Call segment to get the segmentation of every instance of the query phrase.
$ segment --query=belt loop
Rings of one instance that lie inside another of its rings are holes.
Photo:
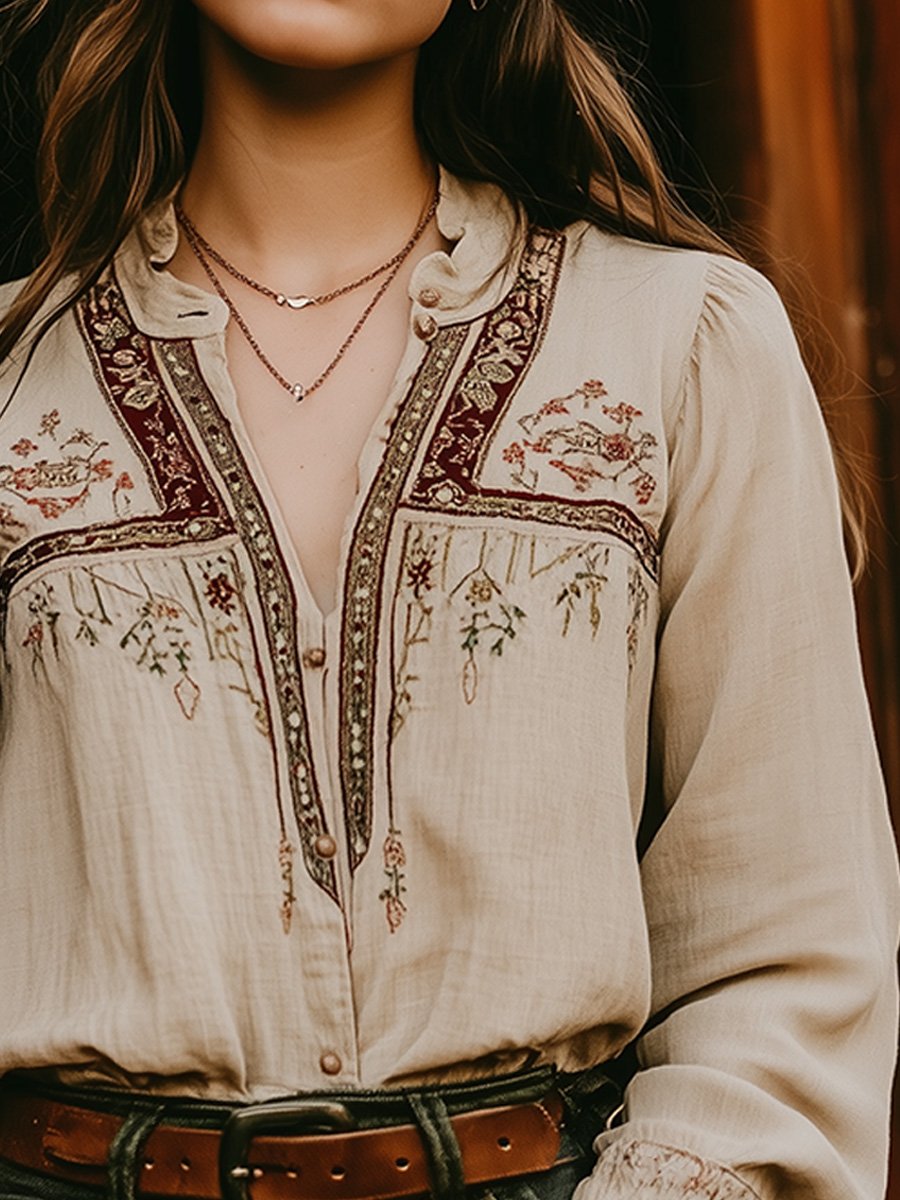
[[[442,1098],[434,1093],[410,1093],[408,1099],[419,1129],[427,1155],[432,1185],[432,1200],[464,1200],[466,1187],[463,1166],[459,1144],[451,1124],[447,1108]]]
[[[159,1123],[165,1111],[164,1106],[158,1106],[149,1111],[135,1111],[124,1119],[110,1146],[108,1161],[109,1195],[111,1200],[137,1200],[138,1179],[143,1166],[142,1157],[147,1140]]]

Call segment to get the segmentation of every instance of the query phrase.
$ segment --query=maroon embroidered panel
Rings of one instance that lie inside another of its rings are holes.
[[[565,250],[565,235],[539,231],[533,234],[519,277],[505,300],[488,317],[433,433],[417,477],[404,505],[415,509],[472,516],[503,517],[607,533],[629,544],[652,577],[656,575],[658,547],[654,531],[626,505],[606,498],[568,497],[512,487],[490,488],[479,481],[482,464],[511,401],[540,348],[550,316]]]
[[[76,306],[75,316],[101,392],[146,470],[146,479],[160,507],[160,513],[61,528],[29,539],[9,553],[0,569],[0,636],[4,631],[6,601],[14,584],[35,568],[57,557],[142,548],[148,549],[212,540],[235,532],[235,526],[205,466],[195,452],[187,428],[167,399],[167,392],[151,341],[135,327],[113,272],[104,276]],[[34,492],[45,516],[56,518],[67,508],[74,507],[72,500],[45,499]],[[65,467],[71,475],[72,459],[62,465],[40,463],[30,472],[59,473]],[[131,488],[131,480],[124,474],[120,481]],[[112,469],[105,460],[95,466]],[[60,482],[54,478],[46,481],[47,486]],[[56,409],[50,416],[59,421]]]
[[[227,519],[227,513],[205,468],[195,452],[186,428],[175,409],[168,401],[167,390],[149,338],[135,327],[113,271],[94,286],[78,307],[78,318],[93,361],[95,373],[118,421],[147,466],[148,478],[166,517],[177,520],[186,516]]]

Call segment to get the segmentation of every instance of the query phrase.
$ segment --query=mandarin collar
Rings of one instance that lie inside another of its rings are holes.
[[[440,172],[440,197],[436,216],[439,230],[454,245],[450,253],[435,251],[423,258],[414,269],[408,290],[412,301],[411,328],[420,331],[425,323],[437,326],[474,319],[494,307],[512,284],[521,229],[513,204],[496,185],[462,180],[442,168]],[[126,237],[115,256],[115,271],[137,327],[150,336],[166,338],[201,337],[222,332],[230,316],[224,302],[212,292],[176,278],[166,267],[178,247],[179,231],[171,198],[151,209]]]

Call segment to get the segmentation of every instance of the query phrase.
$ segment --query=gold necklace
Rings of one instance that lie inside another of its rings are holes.
[[[327,366],[309,385],[293,382],[283,375],[266,354],[214,271],[205,251],[203,241],[192,224],[188,221],[180,208],[176,207],[176,216],[184,231],[186,240],[217,294],[225,304],[231,316],[255,354],[269,373],[298,403],[313,393],[329,378],[359,334],[435,215],[440,197],[437,189],[429,206],[406,245],[389,261],[390,267],[384,266],[369,276],[373,279],[388,269],[388,273]],[[321,298],[293,298],[307,303],[323,303],[362,285],[357,281]],[[261,292],[265,286],[247,278],[246,282]],[[270,292],[277,302],[280,294],[266,288],[264,294]],[[298,303],[290,307],[301,308],[307,305]]]
[[[425,213],[407,243],[395,254],[379,266],[351,282],[326,293],[314,296],[304,294],[289,296],[264,284],[241,271],[204,238],[179,204],[175,204],[175,215],[187,235],[191,235],[206,255],[239,281],[278,304],[298,311],[310,306],[322,306],[367,284],[406,259],[421,238],[434,215],[439,197],[436,191],[433,203]]]

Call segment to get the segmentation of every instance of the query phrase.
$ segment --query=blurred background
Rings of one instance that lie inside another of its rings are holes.
[[[870,567],[858,587],[859,624],[867,682],[896,828],[900,829],[900,355],[900,25],[900,0],[643,0],[638,4],[588,0],[584,18],[622,49],[623,66],[633,76],[648,119],[689,204],[727,236],[781,288],[795,317],[808,364],[825,403],[833,436],[868,479]],[[888,1200],[900,1200],[900,1087],[895,1092],[892,1172]]]
[[[870,568],[858,588],[860,632],[868,687],[896,825],[900,827],[900,413],[900,73],[900,0],[568,0],[591,33],[614,45],[647,122],[689,204],[728,237],[782,289],[795,316],[809,365],[825,403],[834,436],[865,474],[870,491]],[[0,280],[28,271],[35,249],[26,224],[34,209],[31,177],[36,119],[19,103],[17,123],[0,133]],[[890,1200],[900,1200],[900,1123],[895,1115],[894,1160]]]

